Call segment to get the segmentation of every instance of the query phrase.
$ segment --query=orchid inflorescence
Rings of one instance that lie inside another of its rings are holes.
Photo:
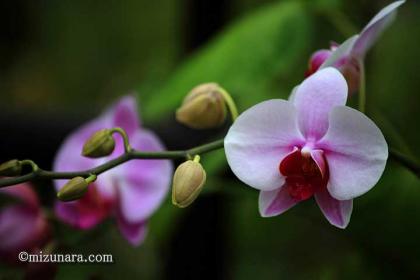
[[[40,178],[54,179],[58,200],[53,208],[57,218],[78,229],[91,229],[107,218],[114,217],[121,233],[132,245],[139,245],[145,237],[148,219],[161,205],[169,190],[173,168],[170,159],[184,159],[173,174],[172,200],[174,205],[183,208],[191,204],[199,195],[206,181],[206,172],[200,161],[200,155],[224,148],[228,164],[233,172],[242,182],[260,191],[259,210],[262,217],[279,215],[298,203],[314,197],[322,212],[331,224],[344,229],[349,222],[353,206],[353,199],[365,193],[375,186],[383,173],[389,153],[396,160],[420,177],[419,165],[402,154],[390,149],[380,129],[365,114],[365,86],[364,57],[382,32],[391,22],[395,16],[396,10],[405,1],[397,1],[386,7],[372,19],[359,35],[355,35],[340,45],[335,44],[329,49],[317,51],[311,58],[305,80],[294,88],[288,100],[276,99],[265,101],[250,108],[239,115],[235,104],[228,92],[215,82],[199,85],[188,94],[176,114],[177,120],[190,128],[203,129],[218,127],[225,123],[229,111],[232,124],[225,138],[186,150],[166,151],[160,139],[151,131],[142,127],[137,110],[137,103],[134,96],[125,96],[100,116],[79,128],[67,137],[60,148],[54,161],[54,171],[43,170],[32,160],[12,160],[0,165],[0,175],[8,177],[0,180],[0,187],[17,185],[13,188],[4,188],[0,190],[4,194],[17,199],[23,204],[4,209],[0,214],[0,236],[3,229],[12,228],[15,222],[10,213],[17,213],[18,220],[29,227],[25,234],[15,236],[8,244],[15,248],[41,246],[43,242],[35,242],[39,236],[49,231],[45,217],[40,209],[38,200],[27,182]],[[347,100],[359,89],[359,110],[346,106]],[[29,173],[21,174],[25,164],[32,169]],[[2,247],[0,251],[10,250]]]

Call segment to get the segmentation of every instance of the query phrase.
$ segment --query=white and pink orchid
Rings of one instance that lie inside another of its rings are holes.
[[[228,162],[233,172],[241,181],[254,188],[260,190],[259,209],[262,216],[267,217],[281,214],[299,202],[314,196],[321,210],[330,223],[343,229],[348,225],[352,210],[352,200],[370,190],[378,181],[385,168],[388,155],[387,143],[378,127],[363,113],[346,106],[348,87],[345,79],[341,73],[334,68],[328,67],[317,72],[303,81],[289,101],[278,99],[269,100],[256,105],[242,113],[232,125],[225,139],[225,150]]]
[[[320,69],[332,66],[340,70],[348,82],[350,94],[357,90],[360,80],[360,65],[369,49],[373,46],[383,32],[392,22],[396,16],[397,8],[403,4],[405,0],[393,2],[381,10],[363,29],[360,34],[352,36],[340,45],[333,43],[329,49],[322,49],[315,52],[311,57],[309,63],[309,67],[305,74],[306,77],[311,75]]]
[[[124,237],[133,245],[139,245],[145,237],[147,220],[157,209],[161,204],[168,192],[172,173],[172,163],[167,160],[134,160],[106,172],[100,175],[95,182],[89,185],[88,192],[79,200],[72,202],[56,202],[55,213],[60,219],[79,229],[90,229],[112,215],[116,218],[119,228]],[[115,150],[110,156],[98,159],[85,158],[81,154],[84,143],[96,131],[106,128],[122,127],[126,132],[132,147],[142,151],[159,151],[164,150],[162,143],[153,132],[141,127],[137,110],[137,106],[135,98],[131,96],[126,96],[119,101],[102,115],[73,132],[64,142],[59,150],[54,163],[54,170],[61,171],[69,171],[89,169],[108,161],[124,153],[124,145],[120,137],[116,137],[116,143]],[[66,181],[57,179],[55,187],[59,190]]]

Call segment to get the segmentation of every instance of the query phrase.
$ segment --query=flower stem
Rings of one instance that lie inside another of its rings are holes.
[[[406,155],[392,148],[389,149],[389,154],[391,158],[399,163],[409,170],[415,175],[419,178],[420,178],[420,165],[414,160],[410,158]]]
[[[239,115],[238,112],[236,105],[229,93],[224,89],[220,87],[219,89],[224,99],[231,114],[232,122],[234,122],[238,116]]]
[[[58,172],[46,170],[39,168],[30,173],[20,176],[0,179],[0,188],[34,180],[37,179],[70,179],[78,176],[90,178],[93,178],[104,172],[131,160],[142,159],[189,159],[194,155],[207,153],[224,147],[224,139],[220,139],[215,141],[186,150],[155,152],[146,152],[140,151],[130,148],[130,150],[122,155],[103,164],[91,169],[79,171],[65,172]]]
[[[359,100],[358,108],[360,112],[365,113],[366,109],[366,83],[365,72],[365,68],[363,60],[358,60],[359,67],[360,71],[360,75],[359,92],[359,97],[358,102]]]
[[[111,130],[112,133],[116,133],[120,134],[123,139],[124,143],[124,145],[125,153],[126,153],[132,150],[131,145],[130,147],[128,136],[124,129],[120,128],[121,127],[117,127],[112,129]]]

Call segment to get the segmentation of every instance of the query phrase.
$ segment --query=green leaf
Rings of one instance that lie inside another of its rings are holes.
[[[295,1],[289,1],[268,5],[250,14],[232,25],[226,29],[206,46],[195,54],[181,66],[170,79],[154,92],[147,94],[142,102],[143,116],[147,121],[154,121],[166,114],[172,114],[188,91],[198,84],[206,82],[218,82],[230,92],[241,110],[246,108],[266,99],[286,97],[294,86],[302,77],[309,53],[308,47],[311,40],[311,21],[303,3]]]

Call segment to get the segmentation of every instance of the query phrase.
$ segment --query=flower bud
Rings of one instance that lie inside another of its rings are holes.
[[[22,165],[20,161],[16,159],[13,159],[1,164],[0,167],[0,176],[16,176],[21,174],[22,169]]]
[[[205,83],[193,88],[185,98],[181,107],[176,111],[176,119],[183,124],[189,127],[197,129],[203,129],[212,128],[222,125],[226,117],[226,107],[224,98],[220,90],[222,90],[218,84],[214,83]]]
[[[76,200],[80,198],[85,194],[88,189],[88,183],[85,178],[81,177],[76,177],[74,178],[73,178],[69,181],[61,188],[57,194],[57,198],[62,201],[71,201]]]
[[[173,204],[181,208],[184,208],[188,206],[196,199],[200,192],[206,180],[206,173],[202,166],[199,162],[189,160],[179,165],[174,174],[173,180],[172,195],[172,200]]]
[[[102,129],[93,134],[85,143],[83,147],[82,155],[86,157],[95,158],[106,156],[110,155],[113,151],[115,147],[115,142],[112,136],[112,131],[109,129]]]

